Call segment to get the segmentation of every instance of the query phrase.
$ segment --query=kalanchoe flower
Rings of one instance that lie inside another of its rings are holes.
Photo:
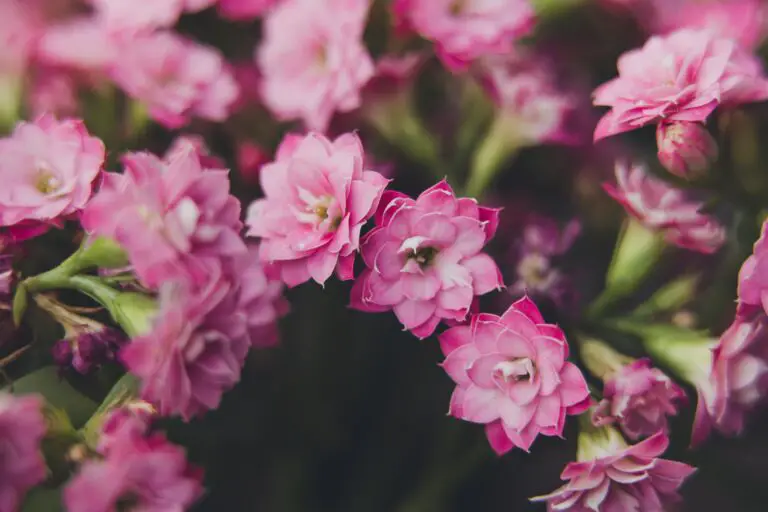
[[[668,432],[667,415],[677,414],[677,402],[685,397],[684,391],[659,369],[652,367],[651,360],[643,358],[622,366],[605,376],[605,385],[603,391],[603,397],[594,412],[593,419],[596,425],[619,424],[623,432],[631,439],[636,440],[642,436],[648,436],[660,431]]]
[[[142,34],[122,41],[119,47],[119,56],[109,68],[109,76],[130,96],[147,105],[150,117],[168,128],[174,129],[183,126],[192,116],[214,121],[224,121],[229,114],[231,107],[238,98],[238,85],[219,52],[213,48],[201,45],[170,32],[161,31],[148,34]]]
[[[594,104],[612,108],[598,123],[594,136],[596,140],[661,121],[672,122],[703,122],[719,105],[732,106],[768,99],[768,85],[759,60],[745,51],[733,40],[716,36],[706,30],[681,29],[668,35],[651,37],[642,48],[625,53],[618,60],[619,76],[596,89],[594,93]]]
[[[395,192],[386,192],[376,215],[376,227],[367,234],[360,250],[367,268],[356,281],[352,290],[351,307],[362,311],[377,312],[393,310],[404,327],[422,339],[432,334],[441,320],[462,320],[466,317],[474,297],[503,287],[500,271],[491,257],[481,251],[494,235],[497,227],[499,210],[479,207],[474,199],[456,197],[447,182],[442,181],[422,193],[416,200]]]
[[[5,184],[0,189],[0,226],[6,226],[15,238],[24,239],[44,231],[51,225],[60,225],[66,218],[78,213],[86,204],[91,197],[95,181],[101,173],[105,155],[105,145],[98,139],[89,135],[81,121],[72,120],[58,121],[49,116],[43,116],[32,122],[20,122],[11,136],[0,139],[0,179]]]
[[[295,286],[312,279],[322,285],[335,271],[341,280],[352,280],[355,254],[359,247],[360,232],[363,225],[374,213],[388,181],[376,172],[365,170],[363,148],[356,134],[345,134],[332,142],[320,134],[312,133],[304,137],[289,134],[278,149],[274,162],[262,167],[260,179],[265,198],[257,200],[250,206],[247,217],[248,235],[261,238],[260,255],[263,262],[275,265],[287,286]]]
[[[568,344],[563,333],[557,326],[545,323],[536,305],[525,297],[514,303],[501,317],[483,313],[473,316],[470,325],[454,327],[440,335],[441,348],[446,357],[443,367],[457,385],[451,399],[450,414],[458,418],[486,425],[486,431],[490,444],[497,453],[504,453],[516,446],[527,451],[538,435],[562,436],[566,414],[579,414],[589,406],[590,400],[586,382],[580,370],[573,363],[566,361],[569,351]]]
[[[671,173],[685,179],[695,178],[705,172],[709,167],[712,161],[716,159],[718,154],[717,143],[701,123],[693,122],[681,122],[669,123],[663,122],[658,125],[656,135],[659,161]]]
[[[85,331],[73,338],[65,338],[57,342],[52,349],[57,364],[61,367],[71,366],[78,372],[82,374],[90,373],[95,368],[115,359],[115,355],[126,340],[125,336],[117,330],[103,326],[100,331]]]
[[[264,14],[270,9],[278,4],[282,0],[218,0],[217,7],[220,15],[226,19],[235,20],[249,20],[260,16]]]
[[[261,146],[249,141],[244,141],[238,144],[236,153],[237,169],[242,179],[248,183],[258,183],[262,166],[269,162],[269,156]]]
[[[740,303],[750,305],[761,306],[768,313],[768,221],[763,223],[760,237],[755,243],[753,249],[753,253],[746,259],[741,268],[739,273],[738,296]]]
[[[617,162],[616,167],[617,185],[604,184],[605,191],[622,205],[629,214],[636,218],[646,227],[652,230],[663,232],[668,242],[687,249],[707,254],[716,252],[725,241],[725,231],[716,219],[701,212],[703,204],[688,200],[682,191],[649,174],[645,166],[637,164],[633,165]]]
[[[368,0],[327,0],[321,3],[314,0],[285,0],[268,13],[264,21],[264,40],[257,50],[256,59],[263,75],[262,93],[265,104],[279,120],[301,119],[309,130],[325,131],[334,112],[347,112],[361,106],[360,90],[373,74],[374,68],[372,60],[363,43],[362,37],[369,5]]]
[[[394,11],[400,25],[406,24],[425,38],[435,43],[437,55],[448,69],[455,72],[465,70],[472,61],[484,56],[508,54],[512,49],[513,43],[532,29],[534,18],[533,8],[527,0],[507,0],[495,1],[473,0],[395,0]]]
[[[103,426],[105,439],[100,440],[99,448],[103,458],[86,461],[64,490],[63,500],[67,509],[88,512],[110,512],[119,508],[120,503],[129,503],[139,510],[186,510],[202,495],[202,472],[188,464],[183,449],[168,442],[162,434],[154,433],[146,434],[148,426],[145,416],[123,409],[110,413]]]
[[[46,479],[46,466],[40,450],[40,444],[46,432],[46,424],[41,409],[43,400],[36,396],[15,396],[0,390],[0,437],[3,447],[0,451],[0,511],[19,511],[25,493],[32,487]]]
[[[609,426],[590,432],[582,431],[579,436],[578,462],[569,463],[561,474],[561,479],[569,482],[548,495],[534,497],[531,501],[546,502],[548,511],[588,512],[593,511],[636,511],[661,512],[668,504],[679,500],[677,490],[696,469],[683,463],[659,458],[667,448],[669,442],[667,436],[661,432],[635,445],[628,446],[617,431]]]
[[[197,148],[189,143],[163,160],[148,153],[133,153],[124,157],[125,173],[121,175],[109,173],[105,177],[102,188],[90,203],[82,218],[83,226],[93,234],[114,239],[125,249],[138,276],[145,286],[156,287],[169,279],[191,277],[199,282],[207,278],[197,268],[196,262],[203,257],[231,256],[246,253],[246,247],[239,235],[241,230],[239,201],[229,193],[228,171],[205,169],[201,166]]]
[[[181,135],[176,137],[164,154],[164,160],[170,160],[175,158],[177,154],[181,155],[188,150],[190,146],[194,148],[201,166],[206,169],[226,169],[226,164],[223,159],[211,153],[203,137],[199,135]]]
[[[137,5],[123,0],[89,0],[95,9],[96,16],[99,21],[113,31],[134,33],[138,31],[150,30],[162,27],[169,27],[175,24],[183,12],[195,12],[215,4],[219,0],[155,0]]]

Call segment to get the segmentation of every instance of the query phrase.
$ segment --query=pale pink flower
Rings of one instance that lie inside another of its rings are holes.
[[[89,0],[95,11],[98,21],[111,31],[135,33],[137,31],[148,30],[173,26],[184,12],[194,12],[202,10],[215,4],[219,0],[153,0],[136,3],[124,0]]]
[[[659,458],[667,449],[669,442],[667,436],[661,432],[635,445],[627,446],[616,430],[609,429],[610,434],[601,442],[592,442],[588,450],[582,450],[582,433],[579,439],[579,461],[567,464],[560,478],[569,482],[550,494],[533,498],[537,502],[546,501],[548,511],[592,512],[596,511],[615,512],[625,511],[662,512],[669,503],[679,501],[677,490],[696,469],[684,463]]]
[[[668,432],[667,416],[677,414],[677,403],[686,397],[684,391],[659,369],[653,367],[650,359],[639,359],[618,369],[607,376],[603,391],[603,399],[598,405],[593,416],[596,425],[603,425],[617,423],[628,437],[635,440],[642,436],[648,436],[660,431]]]
[[[768,313],[768,222],[764,222],[762,228],[760,238],[754,243],[753,252],[744,262],[739,272],[738,295],[739,301],[744,304],[760,306]]]
[[[374,73],[373,62],[362,41],[362,37],[369,5],[368,0],[285,0],[268,13],[264,21],[264,42],[257,48],[256,59],[263,75],[262,92],[264,103],[279,120],[301,119],[308,129],[322,132],[326,129],[334,112],[347,112],[355,109],[361,105],[360,90]]]
[[[765,100],[768,96],[768,85],[760,61],[732,40],[718,37],[706,30],[681,29],[668,35],[651,37],[642,48],[626,52],[618,60],[619,76],[597,88],[594,93],[594,104],[612,108],[599,122],[594,134],[596,140],[661,121],[672,122],[703,122],[719,105],[730,106]]]
[[[178,155],[188,151],[190,145],[194,150],[202,167],[208,169],[226,169],[226,164],[223,159],[211,153],[204,139],[201,135],[193,134],[185,134],[176,137],[171,144],[164,155],[164,159],[169,161]]]
[[[493,259],[481,251],[495,233],[498,223],[499,210],[480,207],[473,198],[456,198],[453,190],[444,180],[424,191],[416,200],[396,192],[388,192],[383,198],[376,216],[376,227],[367,234],[360,250],[367,268],[356,281],[352,289],[351,306],[358,310],[374,312],[393,311],[404,327],[421,339],[431,335],[441,320],[463,320],[467,315],[474,297],[502,287],[503,283],[499,269]]]
[[[352,280],[355,254],[359,247],[361,228],[374,213],[388,181],[379,174],[364,168],[364,151],[358,136],[352,133],[343,135],[332,142],[320,134],[311,133],[306,136],[289,135],[283,141],[276,154],[275,161],[262,167],[260,179],[265,198],[252,202],[247,215],[248,236],[261,237],[260,256],[263,262],[275,265],[285,283],[292,287],[312,279],[322,285],[335,271],[341,280]]]
[[[27,0],[3,0],[0,4],[0,46],[2,50],[0,54],[0,77],[22,75],[33,56],[36,40],[44,27],[36,5]]]
[[[616,166],[617,185],[603,184],[605,191],[622,205],[628,213],[639,220],[643,225],[652,230],[663,232],[668,242],[687,249],[707,254],[716,252],[725,241],[725,230],[715,218],[700,212],[704,204],[687,199],[684,192],[649,174],[645,166],[637,164],[631,165],[619,162]]]
[[[78,94],[78,83],[72,73],[38,65],[29,78],[30,82],[26,98],[27,108],[33,117],[40,117],[48,113],[58,118],[71,117],[76,115],[80,109]]]
[[[280,0],[218,0],[218,11],[222,17],[232,20],[249,20],[261,16],[280,2]]]
[[[455,72],[465,70],[472,61],[484,56],[505,54],[512,51],[513,43],[531,30],[534,22],[534,12],[528,0],[395,0],[394,11],[396,16],[425,38],[434,42],[438,56],[448,69]]]
[[[105,155],[105,146],[99,139],[90,136],[82,122],[77,120],[58,121],[51,116],[43,116],[34,121],[19,123],[11,135],[0,140],[0,180],[4,185],[0,189],[0,226],[7,226],[20,237],[26,236],[21,232],[39,231],[50,225],[59,225],[66,218],[80,212],[92,196],[94,183],[101,173]]]
[[[589,393],[585,379],[577,366],[566,360],[569,352],[568,344],[561,329],[554,325],[545,323],[536,305],[525,296],[513,304],[501,317],[483,313],[473,316],[470,325],[450,328],[439,336],[442,351],[447,356],[442,366],[457,385],[451,399],[450,414],[461,419],[486,425],[486,434],[493,449],[500,455],[517,446],[527,452],[538,435],[562,436],[566,414],[579,414],[589,406]]]
[[[231,256],[245,253],[246,247],[241,238],[240,203],[229,191],[228,171],[202,168],[195,145],[188,143],[164,161],[148,153],[132,153],[124,157],[125,174],[106,173],[100,192],[94,196],[82,217],[83,226],[93,234],[114,239],[124,248],[139,278],[145,286],[156,287],[171,278],[190,278],[199,282],[206,279],[205,272],[198,268],[198,262],[201,258]]]
[[[0,510],[9,512],[20,510],[23,497],[29,489],[46,478],[47,470],[40,448],[40,444],[46,432],[46,423],[41,410],[44,401],[39,396],[15,396],[0,390],[0,437],[3,447],[0,451]]]
[[[113,36],[92,16],[79,16],[46,27],[38,42],[36,56],[39,61],[50,66],[57,66],[95,74],[104,73],[112,63],[118,60],[121,39]]]
[[[161,32],[142,34],[120,42],[119,56],[109,68],[109,76],[129,95],[147,105],[151,117],[168,128],[179,128],[188,122],[189,118],[194,116],[213,121],[223,121],[228,117],[231,107],[239,96],[238,85],[220,53],[216,49],[201,45],[170,32]]]
[[[714,139],[706,128],[701,123],[691,122],[680,122],[670,123],[662,122],[657,127],[656,135],[659,161],[669,172],[683,178],[694,178],[704,173],[710,166],[712,161],[716,159],[718,154],[718,146]]]
[[[765,401],[765,395],[768,390],[768,319],[761,307],[742,304],[738,308],[736,316],[732,324],[722,335],[719,342],[714,349],[710,373],[699,387],[699,399],[694,426],[693,442],[696,443],[706,438],[712,427],[727,435],[739,435],[743,429],[747,414]]]
[[[106,440],[102,440],[99,446],[102,458],[86,460],[64,489],[63,500],[67,510],[82,512],[111,512],[120,508],[120,503],[128,501],[135,510],[152,511],[176,511],[187,510],[202,494],[202,471],[189,465],[183,449],[170,443],[161,433],[147,434],[147,419],[120,408],[108,416],[103,427]]]

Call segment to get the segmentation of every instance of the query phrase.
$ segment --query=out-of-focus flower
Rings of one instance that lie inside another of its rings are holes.
[[[202,495],[202,472],[188,464],[183,449],[168,442],[162,434],[156,433],[147,434],[147,419],[122,408],[110,414],[103,427],[106,439],[99,446],[103,458],[86,461],[64,490],[63,500],[68,510],[88,512],[108,512],[118,509],[120,503],[128,502],[138,510],[186,510]]]
[[[423,192],[416,200],[395,192],[386,192],[376,215],[376,227],[366,235],[361,247],[362,256],[367,268],[356,281],[352,289],[351,306],[361,311],[378,312],[393,310],[404,327],[420,338],[429,337],[442,319],[461,321],[466,317],[474,297],[502,287],[503,281],[499,270],[492,258],[481,251],[494,235],[498,222],[498,210],[480,207],[474,199],[456,197],[452,189],[444,180]]]
[[[46,114],[51,114],[59,118],[75,116],[79,112],[78,84],[73,75],[70,73],[38,66],[30,78],[31,82],[26,98],[28,108],[33,117],[39,117]]]
[[[717,158],[718,150],[717,144],[706,128],[699,122],[681,122],[669,123],[663,122],[658,125],[656,135],[659,160],[666,169],[673,174],[686,179],[694,178],[700,175],[708,169],[712,161]]]
[[[248,235],[261,238],[260,257],[263,262],[275,265],[287,286],[295,286],[312,279],[322,285],[335,271],[341,280],[352,280],[355,254],[360,244],[360,232],[363,225],[374,213],[388,181],[376,172],[365,170],[363,145],[355,134],[346,134],[332,141],[317,133],[311,133],[304,137],[289,134],[278,149],[275,161],[262,167],[260,179],[265,198],[254,201],[249,209],[247,219]]]
[[[516,446],[527,451],[538,435],[562,436],[566,414],[580,414],[590,405],[589,393],[585,379],[578,367],[567,361],[569,350],[564,334],[557,326],[545,323],[536,305],[525,296],[512,305],[501,317],[483,313],[473,316],[470,325],[454,327],[439,335],[441,347],[446,358],[442,366],[457,385],[451,399],[450,414],[461,419],[486,425],[486,431],[490,444],[497,453],[504,453]]]
[[[743,429],[746,417],[764,398],[768,387],[768,319],[760,306],[740,305],[733,323],[722,335],[719,342],[714,348],[710,374],[700,389],[700,396],[694,426],[693,441],[698,442],[706,438],[712,427],[727,435],[739,435]]]
[[[437,55],[449,70],[456,72],[465,70],[472,61],[484,56],[508,54],[512,49],[513,43],[531,30],[534,22],[534,14],[533,9],[527,0],[504,0],[496,1],[474,0],[396,0],[393,8],[399,24],[405,23],[425,38],[435,43]]]
[[[211,153],[203,137],[199,135],[193,135],[181,135],[175,138],[164,155],[164,160],[170,160],[174,158],[177,153],[182,154],[187,151],[190,146],[194,148],[201,166],[206,169],[226,169],[226,164],[223,159]]]
[[[619,76],[597,88],[594,93],[594,105],[612,107],[599,122],[594,134],[596,140],[661,121],[672,122],[702,122],[720,105],[731,106],[765,100],[768,96],[768,85],[760,61],[743,49],[734,40],[718,37],[706,30],[681,29],[668,35],[651,37],[643,47],[623,54],[618,61]]]
[[[137,5],[123,0],[88,0],[94,8],[97,20],[111,31],[120,32],[127,32],[131,35],[138,31],[150,30],[162,27],[169,27],[175,24],[183,12],[194,12],[202,10],[215,4],[220,0],[153,0],[149,2],[143,2]]]
[[[568,510],[574,512],[603,511],[636,511],[661,512],[668,504],[679,500],[677,490],[688,477],[694,472],[695,468],[683,463],[660,458],[669,445],[668,437],[661,432],[635,445],[628,446],[617,431],[609,426],[593,431],[582,431],[579,436],[578,449],[578,462],[568,463],[561,475],[561,479],[569,482],[550,494],[533,498],[532,501],[546,502],[549,511]]]
[[[258,183],[262,166],[269,162],[269,156],[261,146],[249,141],[243,141],[238,144],[236,153],[237,169],[242,179],[248,183]]]
[[[39,446],[46,432],[46,424],[41,409],[43,400],[36,396],[15,396],[0,390],[0,437],[3,447],[0,453],[0,511],[19,511],[25,493],[32,487],[46,479],[46,466]]]
[[[148,34],[142,34],[123,41],[119,46],[119,56],[109,68],[109,76],[130,96],[146,104],[151,117],[168,128],[178,128],[186,124],[190,117],[194,116],[213,121],[222,121],[226,119],[239,94],[238,85],[220,53],[216,49],[201,45],[170,32],[161,31]]]
[[[0,226],[6,226],[17,238],[25,238],[43,231],[50,225],[60,225],[65,218],[79,212],[91,198],[94,182],[101,173],[105,155],[105,146],[99,139],[90,136],[82,122],[75,120],[58,121],[51,116],[43,116],[32,122],[20,122],[10,136],[0,140],[0,178],[5,184],[0,190]]]
[[[313,0],[285,0],[268,13],[264,21],[264,40],[257,50],[256,59],[264,78],[261,89],[265,104],[279,120],[301,119],[309,130],[325,131],[334,112],[348,112],[360,106],[361,101],[360,90],[373,74],[375,66],[362,41],[363,32],[369,5],[366,0],[328,0],[324,2]]]
[[[746,259],[741,268],[739,273],[738,294],[739,301],[744,304],[760,306],[768,313],[768,221],[763,223],[760,237],[755,243],[753,249],[753,253]]]
[[[201,166],[197,148],[188,141],[164,161],[149,153],[133,153],[124,157],[125,174],[106,173],[101,190],[94,197],[83,214],[82,221],[85,229],[96,235],[114,239],[128,254],[130,261],[143,284],[153,288],[173,278],[190,278],[197,282],[206,281],[205,269],[198,264],[203,258],[230,256],[246,253],[246,247],[241,238],[240,203],[229,191],[228,171],[207,169]]]
[[[604,184],[605,191],[623,206],[628,213],[639,220],[643,225],[652,230],[663,232],[668,242],[687,249],[708,254],[717,251],[725,240],[725,230],[715,218],[701,213],[702,204],[689,200],[682,191],[649,174],[645,166],[637,164],[631,165],[619,162],[616,166],[617,185]]]
[[[281,0],[218,0],[218,10],[221,16],[227,19],[234,20],[249,20],[260,16],[264,14],[270,9],[279,3]]]
[[[37,44],[36,58],[45,65],[91,73],[104,73],[110,65],[117,61],[120,54],[120,39],[113,36],[93,16],[79,16],[46,27]]]

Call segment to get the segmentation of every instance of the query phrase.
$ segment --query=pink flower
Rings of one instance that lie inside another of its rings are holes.
[[[706,128],[701,123],[685,122],[669,123],[661,122],[657,128],[657,135],[658,157],[663,166],[671,173],[682,178],[694,178],[705,172],[709,167],[712,161],[716,159],[718,154],[718,148],[717,144]]]
[[[718,344],[714,349],[711,369],[707,379],[699,387],[699,399],[694,426],[693,442],[697,443],[707,437],[712,426],[724,434],[739,435],[743,429],[747,414],[764,401],[765,394],[768,389],[768,318],[759,306],[739,305],[736,317],[731,325],[722,335]]]
[[[123,409],[110,413],[105,423],[103,433],[109,442],[100,442],[101,458],[89,460],[83,463],[79,471],[64,489],[63,501],[68,510],[83,512],[110,512],[118,509],[121,502],[129,502],[136,510],[155,511],[186,510],[202,495],[202,472],[188,464],[183,449],[168,442],[164,436],[158,433],[146,434],[148,420]]]
[[[14,0],[10,1],[6,0],[0,3],[0,46],[4,49],[0,54],[0,76],[4,78],[8,76],[17,76],[23,73],[30,61],[34,56],[34,45],[43,27],[39,14],[39,9],[31,2]]]
[[[609,437],[597,442],[582,454],[582,435],[579,440],[579,461],[567,464],[560,478],[569,482],[548,495],[532,498],[532,501],[546,501],[548,511],[588,512],[593,511],[629,511],[662,512],[667,504],[679,500],[677,489],[696,469],[683,463],[659,458],[667,448],[669,442],[667,436],[661,432],[633,446],[627,446],[616,430],[610,429]]]
[[[753,253],[746,259],[741,268],[739,273],[738,294],[739,301],[744,304],[758,306],[762,306],[767,313],[768,311],[768,222],[764,222],[762,228],[760,237],[755,243],[753,249]]]
[[[98,20],[92,16],[79,16],[47,27],[38,42],[36,57],[43,63],[49,66],[56,66],[91,73],[104,73],[112,63],[117,61],[120,54],[120,39],[112,36]]]
[[[257,50],[256,58],[264,78],[261,90],[265,104],[279,120],[301,119],[308,129],[322,132],[326,129],[334,112],[346,112],[356,109],[361,103],[360,90],[373,74],[374,68],[372,60],[363,44],[362,37],[369,4],[366,0],[285,0],[268,13],[264,21],[264,40]]]
[[[241,178],[247,183],[258,183],[261,170],[262,167],[269,162],[269,154],[259,145],[249,141],[243,141],[238,144],[236,153],[237,167]]]
[[[453,327],[440,335],[440,344],[446,358],[442,366],[457,385],[451,399],[450,414],[461,419],[486,425],[486,431],[490,444],[497,453],[502,454],[516,446],[528,451],[538,435],[562,436],[566,414],[579,414],[589,406],[590,399],[586,382],[579,368],[567,361],[569,348],[563,333],[557,326],[545,323],[536,305],[525,296],[513,304],[501,317],[482,313],[473,317],[469,326]]]
[[[0,390],[0,437],[4,446],[0,454],[0,510],[5,511],[20,510],[23,497],[29,489],[46,478],[47,470],[40,449],[40,444],[46,432],[46,423],[41,410],[43,400],[36,396],[15,396]]]
[[[356,281],[352,290],[351,307],[362,311],[377,312],[392,310],[405,328],[421,339],[431,335],[441,320],[462,320],[466,317],[474,297],[502,287],[503,283],[499,269],[491,257],[481,251],[494,235],[498,222],[499,210],[479,207],[474,199],[456,197],[452,189],[444,180],[422,193],[416,200],[395,192],[386,192],[376,215],[376,227],[367,234],[361,246],[361,253],[367,268]]]
[[[237,83],[218,51],[178,36],[171,32],[157,32],[149,34],[137,35],[120,43],[120,56],[109,69],[109,75],[128,95],[148,105],[150,117],[169,128],[178,128],[187,123],[190,117],[194,116],[213,121],[223,121],[228,117],[231,105],[237,100],[239,93]]]
[[[623,206],[628,213],[636,218],[649,229],[663,232],[667,241],[684,248],[708,254],[716,252],[725,241],[725,231],[716,219],[700,212],[703,204],[688,200],[682,191],[649,174],[645,166],[637,164],[631,166],[624,163],[616,163],[617,185],[603,184],[605,191]]]
[[[221,16],[231,20],[249,20],[261,16],[268,10],[277,5],[280,0],[218,0],[218,9]]]
[[[320,134],[311,133],[306,136],[288,135],[278,149],[275,161],[262,167],[260,179],[265,198],[252,202],[247,217],[248,235],[261,238],[260,257],[263,262],[275,265],[285,283],[292,287],[312,279],[322,285],[335,270],[341,280],[352,279],[355,254],[359,247],[361,227],[373,215],[388,181],[376,172],[365,170],[363,148],[356,134],[345,134],[332,142]]]
[[[22,122],[17,125],[11,136],[0,139],[0,180],[5,184],[0,189],[0,226],[10,227],[12,232],[22,238],[45,229],[48,225],[59,225],[67,217],[77,213],[83,208],[91,197],[95,180],[100,176],[105,156],[105,146],[99,139],[90,136],[81,121],[73,120],[58,121],[50,116],[43,116],[32,122]]]
[[[718,105],[731,106],[768,99],[768,85],[759,60],[738,46],[733,40],[717,37],[707,30],[682,29],[668,35],[651,37],[642,48],[622,54],[618,62],[619,76],[597,88],[594,93],[594,104],[612,108],[600,121],[594,133],[595,140],[638,128],[663,120],[667,122],[704,122]]]
[[[201,166],[197,150],[191,143],[164,160],[148,153],[133,153],[124,157],[125,174],[107,173],[101,190],[91,202],[82,217],[83,226],[93,234],[114,239],[126,250],[137,274],[144,285],[154,288],[173,278],[190,278],[198,282],[206,280],[204,269],[199,269],[199,260],[208,257],[234,256],[246,252],[246,247],[240,236],[241,229],[239,200],[229,194],[229,182],[226,170],[205,169]]]
[[[219,0],[154,0],[137,4],[123,0],[89,0],[95,9],[98,20],[112,31],[133,33],[142,30],[150,30],[163,27],[169,27],[175,24],[183,12],[194,12],[202,10],[215,4]]]
[[[607,377],[603,392],[603,398],[595,411],[593,418],[597,425],[619,423],[623,431],[629,438],[636,440],[640,437],[654,434],[659,431],[668,432],[667,415],[675,415],[677,411],[677,402],[685,397],[683,390],[661,371],[653,367],[650,359],[640,359],[622,367]]]
[[[28,89],[26,100],[28,109],[32,116],[39,117],[47,114],[51,114],[58,118],[74,116],[79,112],[78,84],[72,74],[49,68],[38,66],[29,79],[30,83]]]
[[[396,17],[401,18],[400,23],[404,21],[423,37],[435,43],[437,55],[449,70],[456,72],[465,70],[472,61],[484,56],[505,54],[510,52],[515,41],[529,32],[533,25],[535,15],[528,0],[396,0],[394,7]]]
[[[182,155],[191,148],[193,148],[202,167],[208,169],[222,169],[226,168],[225,161],[211,153],[203,137],[199,135],[190,134],[177,136],[166,151],[163,159],[170,161],[178,155]]]

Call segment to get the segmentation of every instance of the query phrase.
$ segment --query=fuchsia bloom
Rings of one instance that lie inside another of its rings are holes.
[[[168,128],[180,128],[193,116],[213,121],[222,121],[226,119],[232,105],[238,98],[239,92],[237,83],[218,50],[201,45],[170,32],[156,32],[148,34],[137,35],[121,43],[119,56],[109,68],[109,75],[129,95],[147,104],[151,117]]]
[[[533,498],[532,501],[546,501],[548,511],[592,512],[596,511],[615,512],[641,511],[646,512],[662,512],[667,504],[680,500],[677,490],[696,469],[683,463],[659,458],[667,449],[669,442],[667,436],[661,432],[633,446],[627,446],[618,433],[611,429],[609,438],[591,448],[588,455],[582,457],[582,438],[579,439],[579,462],[568,463],[560,478],[569,482],[550,494]]]
[[[456,197],[452,189],[444,180],[424,191],[416,200],[395,192],[386,192],[376,215],[376,227],[366,235],[361,247],[362,256],[367,268],[356,281],[352,291],[351,307],[362,311],[377,312],[393,310],[404,327],[421,339],[431,335],[441,320],[464,320],[474,297],[502,287],[503,281],[499,269],[491,257],[481,251],[494,235],[498,224],[499,210],[479,207],[474,199]]]
[[[264,40],[257,50],[256,59],[263,75],[262,93],[265,104],[279,120],[301,119],[309,130],[325,131],[334,112],[346,112],[356,109],[361,103],[360,90],[374,73],[373,62],[364,45],[362,39],[369,3],[365,0],[285,0],[268,13],[264,21]]]
[[[156,433],[147,434],[148,424],[146,418],[121,409],[111,413],[104,425],[104,434],[109,442],[100,442],[100,448],[103,459],[86,461],[64,490],[64,503],[68,510],[84,512],[110,512],[119,508],[120,502],[129,502],[136,510],[155,511],[186,510],[202,495],[202,471],[189,465],[183,449],[168,442],[162,434]]]
[[[260,255],[262,261],[276,266],[284,282],[291,287],[312,279],[322,285],[335,270],[341,280],[352,279],[355,254],[359,247],[360,231],[365,223],[374,213],[388,181],[376,172],[365,170],[363,148],[356,134],[345,134],[332,142],[320,134],[311,133],[306,136],[288,135],[278,149],[275,161],[262,167],[260,179],[265,198],[252,202],[247,215],[248,235],[261,238]]]
[[[719,105],[732,106],[768,99],[768,85],[759,60],[740,47],[732,40],[718,37],[706,30],[681,29],[668,35],[651,37],[642,48],[622,54],[618,62],[619,76],[597,88],[594,93],[594,104],[612,108],[600,121],[593,136],[597,140],[664,120],[668,122],[703,122]]]
[[[700,212],[703,204],[688,200],[682,191],[649,174],[645,166],[637,164],[631,166],[623,163],[616,163],[617,185],[603,184],[605,191],[623,206],[628,213],[636,218],[649,229],[663,231],[668,242],[690,250],[708,254],[716,252],[725,241],[725,230],[716,219]]]
[[[706,438],[712,427],[727,435],[739,435],[743,429],[747,414],[763,401],[768,388],[768,319],[760,307],[741,304],[733,323],[722,335],[718,344],[714,349],[710,374],[699,384],[699,400],[693,434],[693,442],[696,443]]]
[[[593,418],[597,425],[619,423],[623,431],[629,438],[636,440],[640,437],[654,434],[660,431],[668,432],[667,415],[675,415],[677,411],[677,402],[685,398],[685,392],[658,368],[653,368],[650,359],[640,359],[622,367],[606,379],[601,402],[597,406]]]
[[[280,0],[218,0],[218,10],[221,16],[231,20],[249,20],[261,16],[269,9],[277,5]]]
[[[105,155],[105,146],[99,139],[90,136],[82,122],[75,120],[56,121],[52,116],[43,116],[32,122],[20,122],[10,137],[0,139],[0,179],[4,184],[0,189],[0,226],[9,227],[12,234],[19,238],[25,238],[46,230],[49,225],[60,225],[63,220],[79,212],[91,198],[94,183],[101,173]]]
[[[46,423],[41,410],[43,400],[36,396],[28,396],[18,397],[0,390],[0,437],[3,447],[0,451],[0,511],[19,511],[24,496],[29,489],[46,478],[46,466],[40,450],[40,444],[46,432]]]
[[[748,257],[743,264],[739,272],[738,295],[739,301],[744,304],[756,306],[761,306],[768,313],[768,222],[764,222],[762,229],[760,238],[755,242],[753,249],[753,254]]]
[[[196,148],[190,143],[164,160],[148,153],[135,153],[124,156],[125,174],[107,173],[101,190],[91,201],[82,218],[83,226],[93,234],[114,239],[126,250],[137,274],[143,284],[153,288],[168,280],[176,278],[190,278],[199,283],[207,279],[204,268],[198,268],[201,258],[231,256],[246,253],[246,247],[240,236],[241,229],[239,200],[229,194],[229,182],[226,170],[209,170],[201,166]]]
[[[435,42],[437,55],[449,70],[456,72],[465,70],[472,61],[484,56],[508,54],[512,49],[513,43],[532,29],[534,18],[533,9],[527,0],[395,0],[394,11],[399,23],[406,23],[423,37]]]
[[[557,326],[545,323],[536,305],[525,296],[512,305],[501,317],[483,313],[473,316],[470,325],[454,327],[440,335],[441,348],[446,357],[443,367],[457,385],[451,399],[450,414],[461,419],[486,425],[486,431],[490,444],[497,453],[502,454],[516,446],[528,451],[538,435],[562,436],[566,414],[579,414],[588,408],[590,400],[586,381],[577,366],[567,360],[569,348],[563,332]]]

